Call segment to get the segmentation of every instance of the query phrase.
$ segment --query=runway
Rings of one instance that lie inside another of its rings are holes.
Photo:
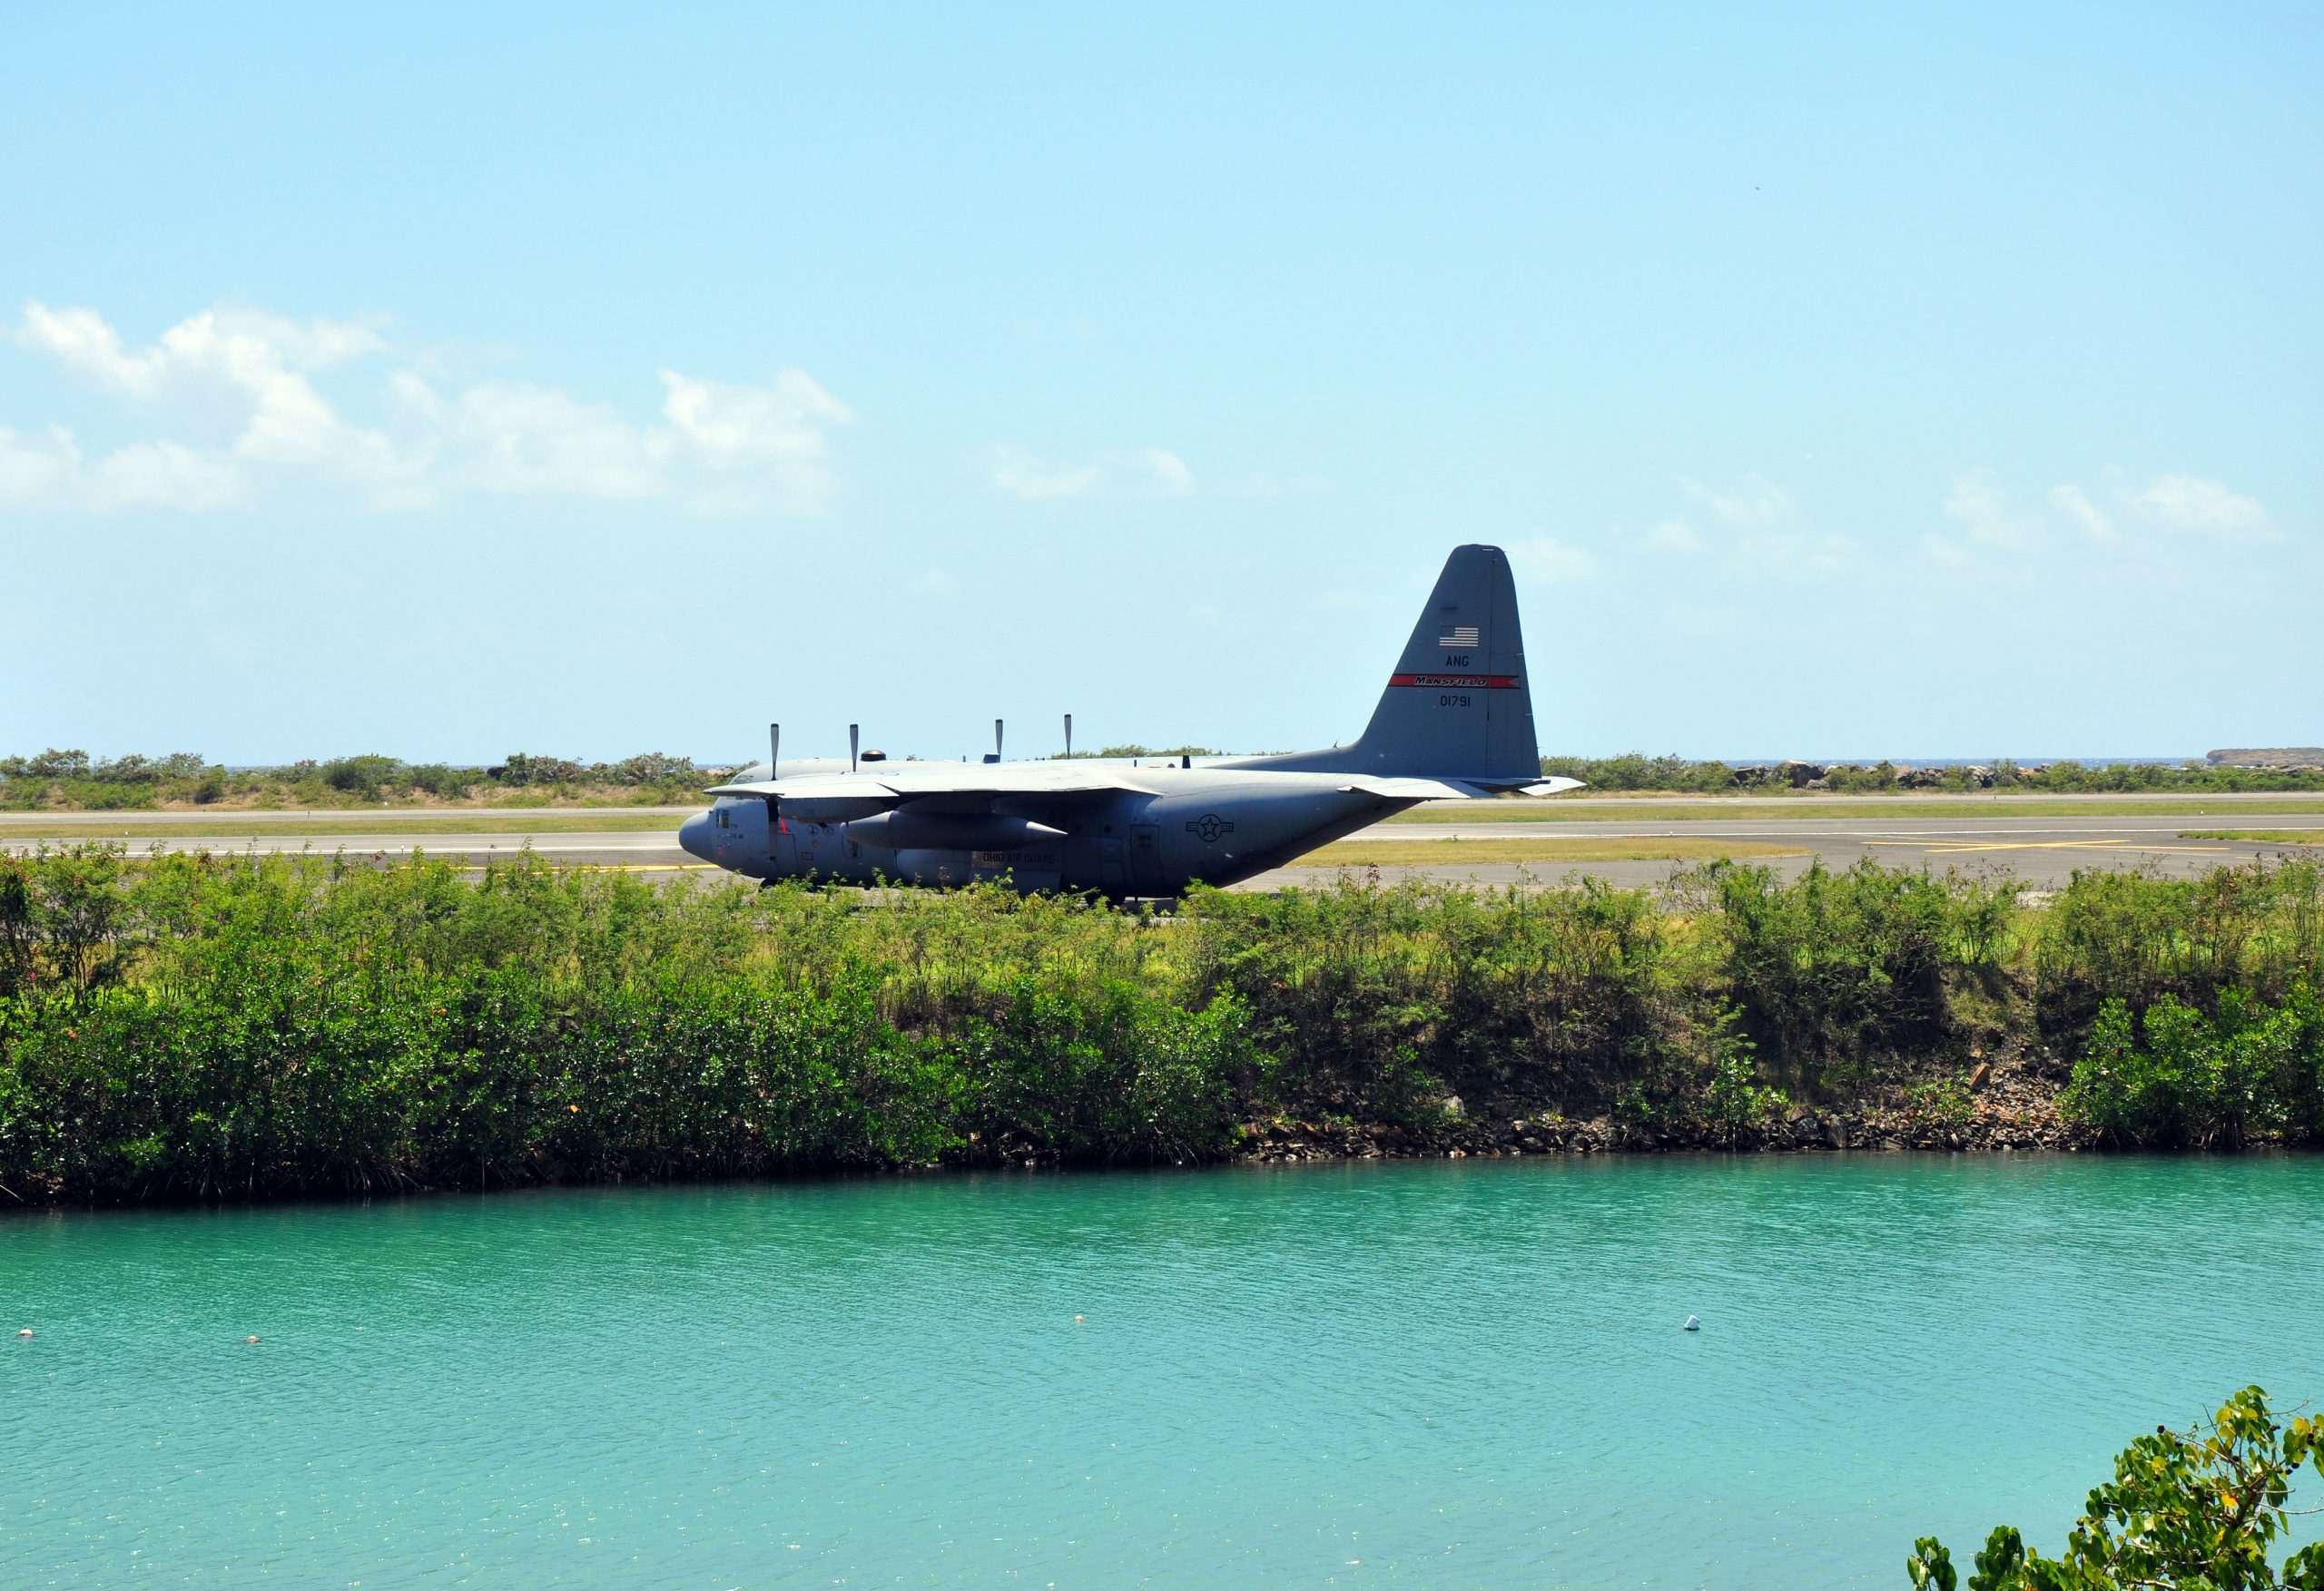
[[[1914,820],[1901,812],[1896,820],[1860,818],[1673,821],[1605,820],[1425,825],[1433,837],[1493,840],[1669,838],[1751,842],[1798,848],[1799,855],[1750,858],[1792,878],[1818,858],[1828,869],[1841,869],[1869,858],[1889,867],[2009,873],[2029,887],[2063,885],[2075,870],[2148,869],[2171,876],[2186,876],[2299,850],[2281,842],[2187,838],[2190,831],[2250,830],[2298,834],[2324,848],[2324,813],[2250,816],[2126,814],[2096,818],[2032,815]],[[1666,860],[1548,861],[1532,864],[1496,862],[1452,867],[1381,869],[1384,877],[1418,875],[1502,883],[1585,875],[1624,885],[1658,883],[1689,863]],[[1334,880],[1342,869],[1295,866],[1253,879],[1246,889]],[[1422,825],[1379,825],[1356,838],[1418,839]]]
[[[1686,863],[1664,859],[1559,860],[1554,852],[1573,843],[1664,839],[1784,846],[1797,854],[1755,859],[1793,876],[1816,858],[1836,869],[1869,857],[1889,866],[2010,873],[2032,888],[2059,885],[2076,869],[2145,868],[2178,877],[2287,853],[2286,841],[2191,838],[2201,831],[2256,830],[2296,836],[2324,848],[2324,799],[2204,797],[2198,811],[2190,801],[2148,798],[2076,798],[2073,812],[2057,812],[2058,803],[1992,801],[1992,811],[1964,816],[1958,800],[1853,801],[1844,815],[1807,815],[1802,800],[1690,802],[1596,797],[1544,803],[1557,818],[1494,821],[1405,821],[1375,826],[1354,840],[1404,844],[1461,840],[1540,843],[1544,859],[1386,866],[1381,876],[1460,879],[1490,884],[1589,876],[1629,885],[1659,882]],[[457,858],[471,867],[530,850],[556,861],[650,874],[716,875],[676,846],[675,829],[692,809],[568,809],[547,811],[408,810],[377,812],[0,814],[0,848],[104,839],[143,851],[342,852],[351,859],[394,859],[419,853]],[[1313,864],[1279,869],[1237,887],[1249,890],[1333,881],[1344,869]],[[2307,806],[2308,811],[2251,810],[2254,806]],[[1712,806],[1715,816],[1675,817],[1680,805],[1690,813]]]
[[[448,813],[433,810],[406,810],[390,812],[287,811],[222,815],[214,813],[0,814],[0,848],[21,850],[42,841],[53,846],[99,840],[124,845],[131,855],[211,852],[300,853],[387,860],[419,855],[454,858],[474,866],[530,851],[556,862],[645,871],[717,871],[680,850],[675,839],[678,825],[697,808]],[[443,832],[448,824],[461,824],[466,831]]]

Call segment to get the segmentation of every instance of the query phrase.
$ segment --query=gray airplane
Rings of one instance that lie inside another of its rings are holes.
[[[998,747],[980,763],[875,760],[876,752],[851,759],[781,762],[779,729],[771,737],[771,758],[710,791],[716,804],[682,825],[679,841],[688,852],[750,878],[951,886],[992,879],[1023,891],[1088,891],[1114,898],[1175,898],[1196,881],[1222,887],[1268,870],[1421,801],[1566,791],[1581,781],[1541,775],[1513,582],[1506,555],[1495,546],[1464,545],[1452,553],[1361,739],[1331,750],[1217,761],[1000,761]]]

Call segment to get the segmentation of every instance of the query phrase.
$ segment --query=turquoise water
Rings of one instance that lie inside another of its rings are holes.
[[[562,1192],[248,1211],[21,1216],[0,1221],[0,1586],[578,1586],[1323,1584],[1897,1586],[1912,1537],[1935,1528],[1963,1554],[2004,1518],[2053,1547],[2122,1440],[2257,1380],[2284,1401],[2324,1395],[2324,1160],[1825,1157],[1405,1164],[1109,1175],[1004,1175],[778,1187]]]

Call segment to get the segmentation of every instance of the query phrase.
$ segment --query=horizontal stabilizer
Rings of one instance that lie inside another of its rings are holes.
[[[1344,791],[1373,795],[1387,799],[1412,800],[1482,798],[1492,793],[1476,785],[1418,777],[1375,777],[1355,779],[1338,787]]]
[[[1552,777],[1513,788],[1501,783],[1410,777],[1358,778],[1338,787],[1343,791],[1399,800],[1489,799],[1507,792],[1530,796],[1547,796],[1582,787],[1583,781],[1563,777]]]

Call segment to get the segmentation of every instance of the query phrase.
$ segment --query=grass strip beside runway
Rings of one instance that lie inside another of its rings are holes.
[[[1297,867],[1397,867],[1456,868],[1463,864],[1590,863],[1615,861],[1697,860],[1760,859],[1808,854],[1803,848],[1773,842],[1689,838],[1574,838],[1535,837],[1506,840],[1454,839],[1397,840],[1351,839],[1330,844],[1287,865]]]
[[[1587,805],[1554,799],[1443,802],[1411,809],[1385,820],[1397,823],[1596,822],[1617,820],[1752,822],[1872,818],[1905,821],[1961,818],[2013,819],[2020,818],[2233,815],[2324,815],[2324,797],[2289,797],[2253,800],[2196,797],[2135,800],[2083,799],[1923,800],[1902,798],[1837,799],[1805,796],[1779,800],[1708,800],[1689,801],[1642,799],[1633,802],[1600,801]]]
[[[78,840],[196,839],[244,840],[257,838],[407,835],[549,834],[667,831],[673,834],[693,809],[650,814],[604,814],[497,810],[487,813],[424,817],[352,814],[313,819],[241,820],[228,819],[165,820],[89,813],[85,823],[27,822],[0,815],[0,844],[64,843]]]
[[[2309,830],[2227,830],[2182,831],[2178,838],[2191,840],[2233,840],[2250,843],[2324,846],[2324,829]]]

